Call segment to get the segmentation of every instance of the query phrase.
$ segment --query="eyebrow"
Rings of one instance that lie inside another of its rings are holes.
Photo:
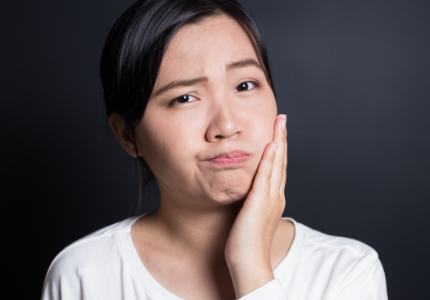
[[[192,86],[196,84],[208,81],[208,78],[204,76],[200,77],[189,79],[175,80],[161,87],[154,93],[153,98],[165,92],[170,89],[182,86],[186,87],[187,86]],[[255,59],[251,58],[247,58],[227,64],[225,68],[227,72],[234,69],[246,67],[250,66],[254,66],[258,68],[264,72],[264,71],[260,64]]]

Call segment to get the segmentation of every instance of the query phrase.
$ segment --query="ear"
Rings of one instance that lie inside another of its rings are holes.
[[[136,158],[137,157],[141,155],[137,152],[136,154],[137,149],[136,148],[134,139],[126,132],[125,127],[125,123],[122,117],[121,117],[117,114],[113,113],[108,117],[109,124],[112,130],[115,137],[120,144],[129,155]]]

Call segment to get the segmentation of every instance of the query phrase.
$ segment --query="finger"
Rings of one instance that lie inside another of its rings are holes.
[[[281,115],[276,119],[275,133],[274,137],[279,146],[277,152],[275,156],[274,163],[272,168],[272,172],[270,186],[270,193],[276,200],[280,194],[280,188],[282,183],[283,175],[283,169],[284,165],[283,165],[285,149],[285,115]]]
[[[282,181],[280,189],[280,194],[285,196],[285,189],[287,178],[288,157],[288,149],[287,130],[287,123],[284,129],[285,141],[285,148],[283,161],[282,174]]]

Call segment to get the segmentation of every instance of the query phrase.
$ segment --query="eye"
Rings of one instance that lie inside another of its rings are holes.
[[[236,87],[239,92],[244,91],[252,90],[253,89],[260,86],[258,82],[254,81],[245,81],[241,83]],[[251,85],[251,89],[250,87]]]
[[[185,95],[182,95],[174,99],[173,98],[172,104],[176,104],[177,103],[181,104],[185,104],[193,102],[194,101],[189,101],[190,97],[193,98],[193,96],[187,94],[183,94]]]

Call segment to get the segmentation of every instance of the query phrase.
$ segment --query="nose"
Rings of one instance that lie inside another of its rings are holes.
[[[226,139],[235,139],[240,135],[241,131],[239,121],[232,112],[229,106],[225,104],[218,107],[211,117],[210,122],[207,129],[206,136],[208,142],[215,142]]]

